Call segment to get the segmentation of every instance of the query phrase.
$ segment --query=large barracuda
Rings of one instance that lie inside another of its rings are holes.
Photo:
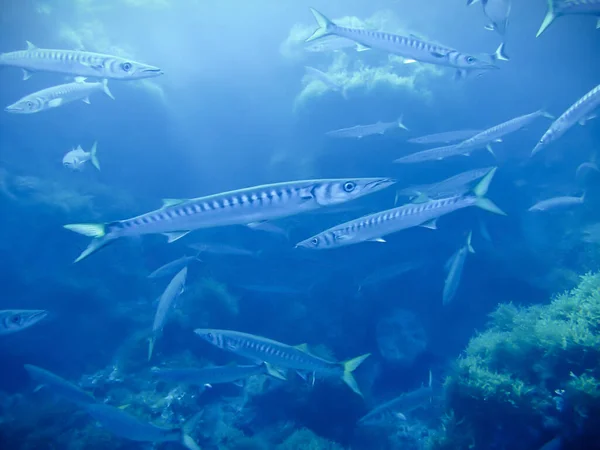
[[[547,13],[541,26],[536,35],[538,37],[553,23],[556,18],[566,15],[585,15],[596,16],[597,18],[596,28],[600,30],[600,0],[547,0],[548,5]]]
[[[395,183],[395,180],[388,178],[357,178],[355,179],[330,179],[299,181],[273,184],[254,187],[187,200],[165,200],[163,208],[133,218],[102,224],[67,224],[64,228],[95,238],[75,261],[76,263],[118,238],[160,233],[167,235],[170,243],[197,229],[231,225],[243,225],[285,217],[327,206],[340,204],[380,190]]]
[[[583,126],[587,121],[595,117],[594,111],[600,106],[600,84],[582,97],[558,118],[554,121],[535,147],[532,152],[532,156],[548,145],[561,137],[572,127],[578,123]]]
[[[28,373],[32,380],[37,383],[38,388],[44,387],[49,389],[52,393],[76,404],[84,405],[96,403],[95,398],[90,394],[84,391],[74,384],[47,370],[33,365],[25,364],[24,368]]]
[[[38,48],[28,41],[26,50],[0,54],[0,66],[11,66],[23,69],[23,80],[29,79],[34,72],[52,72],[75,76],[129,80],[155,77],[163,74],[162,70],[156,67],[119,57],[110,55],[74,50],[44,49]]]
[[[330,361],[311,354],[305,345],[292,346],[263,337],[235,331],[210,329],[196,329],[195,333],[208,342],[217,347],[256,361],[262,361],[276,368],[290,369],[300,371],[306,371],[326,375],[340,376],[345,383],[357,394],[362,395],[352,373],[370,354],[363,355],[344,362]]]
[[[413,37],[408,37],[379,31],[341,27],[336,24],[319,12],[311,8],[312,13],[319,27],[305,42],[310,42],[326,36],[334,35],[352,40],[365,48],[374,48],[404,57],[409,62],[419,61],[453,68],[457,69],[457,78],[465,77],[471,71],[484,71],[500,68],[495,64],[499,60],[508,61],[508,57],[504,52],[504,44],[501,44],[495,53],[482,58],[460,52],[454,49],[424,41]]]
[[[296,247],[317,250],[330,249],[369,241],[384,242],[383,236],[413,227],[421,226],[436,229],[435,221],[440,217],[466,207],[476,206],[491,212],[504,215],[502,211],[490,200],[484,197],[496,170],[495,167],[484,177],[474,189],[472,195],[451,197],[418,204],[409,204],[376,213],[335,226],[297,244]]]
[[[443,294],[443,305],[450,303],[455,296],[459,286],[464,266],[468,253],[474,253],[474,250],[471,244],[472,232],[469,232],[466,244],[459,249],[448,261],[445,268],[446,268],[447,274],[444,285]]]

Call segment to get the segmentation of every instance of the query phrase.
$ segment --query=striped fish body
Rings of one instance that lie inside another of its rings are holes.
[[[425,192],[430,198],[432,198],[446,194],[453,194],[451,195],[445,195],[449,197],[468,191],[470,184],[479,179],[491,171],[494,167],[489,167],[485,168],[481,168],[463,172],[447,179],[434,184]]]
[[[79,81],[44,89],[26,96],[13,104],[5,108],[5,111],[14,113],[27,114],[35,113],[67,104],[68,103],[80,100],[84,100],[89,102],[89,98],[93,93],[100,92],[105,92],[110,95],[107,91],[107,86],[105,82],[90,82]]]
[[[584,124],[592,115],[593,111],[597,109],[600,105],[600,84],[582,97],[558,118],[554,121],[546,132],[542,137],[532,152],[532,156],[548,145],[561,137],[572,127],[578,123]]]
[[[10,334],[21,331],[34,325],[45,318],[49,314],[44,310],[0,310],[0,335]]]
[[[364,125],[357,125],[357,126],[330,131],[325,134],[331,137],[342,138],[360,138],[371,135],[378,134],[383,134],[391,128],[398,128],[398,122],[378,122],[374,124]]]
[[[214,195],[172,204],[161,209],[129,219],[108,224],[106,234],[115,237],[194,230],[204,228],[229,225],[241,225],[284,217],[316,209],[322,206],[340,203],[365,194],[379,186],[388,185],[381,179],[362,179],[360,180],[333,180],[303,181],[292,183],[283,183],[256,187]]]
[[[377,31],[344,27],[338,26],[322,14],[311,8],[313,15],[320,27],[307,39],[307,43],[325,36],[333,35],[351,40],[367,48],[374,48],[404,57],[408,60],[413,60],[465,70],[477,69],[481,70],[498,69],[496,65],[477,57],[459,52],[451,48],[431,43],[412,37],[408,37],[395,34]]]
[[[245,379],[255,375],[265,374],[266,370],[264,365],[232,365],[230,366],[221,366],[202,368],[166,369],[153,369],[154,375],[165,381],[195,385],[200,386],[233,382]]]
[[[484,147],[508,134],[515,132],[523,128],[539,117],[546,116],[548,114],[541,110],[529,114],[517,117],[505,122],[485,130],[470,138],[458,144],[456,148],[457,150],[464,149],[471,149]]]
[[[553,0],[555,12],[559,15],[591,15],[600,16],[600,0]]]
[[[194,331],[205,340],[220,348],[255,361],[263,361],[275,367],[324,373],[342,373],[343,369],[340,363],[328,361],[310,354],[304,350],[266,338],[236,331],[224,330],[209,330],[199,329]]]
[[[530,211],[543,211],[566,208],[577,205],[583,204],[585,200],[584,196],[580,197],[566,196],[562,196],[560,197],[556,197],[544,200],[537,203],[528,209]]]
[[[420,144],[449,143],[459,141],[463,141],[474,136],[483,130],[456,130],[458,131],[443,132],[410,139],[406,142]]]
[[[161,75],[162,71],[158,68],[123,58],[104,54],[73,50],[41,49],[28,42],[28,49],[24,50],[0,54],[0,65],[18,67],[24,69],[24,79],[28,79],[32,73],[40,71],[65,74],[73,76],[92,77],[107,79],[137,79],[153,77]]]
[[[164,326],[168,314],[174,302],[183,291],[185,285],[187,273],[187,267],[185,267],[176,274],[167,286],[160,298],[153,325],[152,331],[155,333],[159,332]]]
[[[458,196],[417,204],[408,204],[353,220],[329,229],[311,238],[301,242],[296,246],[317,249],[326,249],[345,246],[368,241],[375,241],[387,235],[406,229],[423,225],[447,214],[476,204],[477,198],[473,196]]]

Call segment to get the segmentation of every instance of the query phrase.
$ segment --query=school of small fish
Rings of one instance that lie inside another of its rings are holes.
[[[240,225],[288,239],[287,230],[271,222],[312,212],[322,213],[397,184],[398,180],[376,174],[369,178],[349,177],[294,180],[237,189],[190,199],[165,199],[161,208],[133,217],[101,223],[67,224],[64,228],[93,239],[74,261],[79,262],[120,238],[156,234],[164,234],[170,244],[199,229]],[[370,242],[385,243],[384,237],[416,226],[436,230],[439,218],[465,208],[476,207],[498,215],[505,213],[486,196],[498,168],[494,166],[466,171],[429,185],[410,186],[398,191],[396,198],[409,197],[409,203],[361,216],[321,231],[295,244],[295,250],[327,250]],[[284,381],[290,373],[340,379],[356,394],[362,395],[353,373],[370,354],[365,354],[346,361],[329,360],[313,354],[305,345],[292,345],[235,330],[196,329],[194,334],[213,346],[249,360],[253,364],[196,368],[152,368],[152,375],[168,383],[187,383],[205,388],[217,383],[232,383],[257,375],[266,375]],[[159,67],[111,55],[76,50],[42,49],[27,41],[27,49],[0,54],[0,65],[22,69],[24,81],[43,71],[72,77],[73,81],[28,94],[5,107],[5,112],[27,115],[62,107],[77,100],[90,104],[91,95],[100,92],[114,100],[107,80],[137,80],[164,75]],[[306,40],[304,50],[313,53],[368,50],[400,56],[406,64],[430,64],[453,69],[458,80],[497,71],[510,60],[503,43],[489,55],[477,55],[417,38],[373,30],[340,26],[320,12],[311,8],[317,27]],[[440,160],[485,149],[494,155],[492,145],[502,142],[504,137],[523,129],[540,117],[551,119],[552,123],[531,152],[532,157],[566,134],[569,130],[594,118],[600,103],[600,88],[593,87],[557,118],[541,109],[484,129],[447,130],[409,139],[409,143],[424,145],[446,144],[400,157],[394,163],[409,164]],[[100,402],[76,385],[42,368],[26,364],[26,370],[34,382],[78,406],[113,434],[134,441],[153,443],[178,442],[191,450],[200,449],[190,436],[197,418],[193,417],[179,428],[164,428],[142,421],[120,408]],[[179,258],[160,267],[147,276],[152,280],[172,277],[158,300],[153,324],[148,324],[148,361],[152,358],[156,343],[185,288],[189,264],[200,263],[202,253],[259,258],[257,252],[224,244],[208,242],[191,244],[196,254]],[[360,426],[379,426],[390,422],[405,421],[411,412],[427,403],[433,395],[431,374],[428,385],[381,404],[358,421]],[[474,253],[471,230],[466,231],[467,239],[448,260],[441,296],[443,305],[448,305],[456,299],[469,253]],[[600,29],[600,0],[548,0],[548,11],[536,36],[543,34],[557,18],[572,15],[585,15],[598,18],[596,27]],[[409,131],[402,116],[395,120],[354,126],[328,131],[325,135],[332,138],[361,139],[369,136],[394,135]],[[20,332],[41,322],[50,314],[46,310],[0,310],[0,336]],[[495,32],[504,39],[510,31],[511,0],[480,0],[488,23],[486,28]],[[90,162],[99,172],[100,165],[95,141],[88,152],[79,145],[65,154],[62,160],[64,167],[79,172]],[[580,196],[560,196],[541,200],[529,208],[532,213],[576,207],[586,202],[584,193]],[[344,86],[328,73],[306,65],[305,76],[346,98]],[[293,296],[301,294],[303,289],[274,284],[239,286],[245,290],[262,295]],[[416,264],[391,266],[386,273],[373,273],[359,283],[359,289],[398,276],[422,266]],[[593,160],[577,168],[577,178],[586,171],[599,171]],[[468,6],[479,0],[468,0]]]

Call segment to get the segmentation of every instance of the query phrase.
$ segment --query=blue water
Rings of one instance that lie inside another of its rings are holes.
[[[175,387],[148,381],[151,366],[223,364],[243,360],[209,346],[191,333],[194,328],[224,328],[256,334],[290,344],[324,345],[338,361],[369,353],[373,354],[356,373],[364,401],[339,382],[318,378],[314,387],[297,376],[286,387],[269,382],[241,412],[236,428],[267,448],[277,448],[276,430],[287,423],[294,429],[306,428],[348,449],[398,448],[383,439],[356,431],[356,420],[377,404],[426,383],[429,369],[440,384],[471,337],[483,329],[497,303],[546,304],[552,294],[574,286],[579,274],[600,268],[591,246],[580,238],[583,229],[597,221],[598,176],[575,180],[575,169],[598,151],[600,132],[597,120],[575,127],[531,162],[528,155],[550,123],[544,117],[495,145],[496,161],[487,151],[415,165],[392,165],[391,160],[429,147],[406,143],[406,139],[437,132],[488,127],[542,108],[557,116],[598,83],[600,40],[593,17],[562,17],[537,40],[535,34],[544,15],[545,1],[514,2],[505,46],[512,60],[478,78],[454,82],[451,69],[393,63],[384,52],[307,53],[287,41],[296,23],[309,30],[314,27],[309,5],[335,19],[354,15],[386,30],[420,35],[462,50],[490,54],[502,40],[497,33],[486,31],[481,6],[441,0],[347,2],[206,1],[26,2],[7,0],[0,11],[0,51],[24,50],[26,39],[43,48],[79,48],[106,53],[121,53],[164,69],[165,75],[142,82],[109,81],[115,102],[102,94],[93,95],[90,106],[80,102],[32,115],[0,114],[0,271],[3,275],[0,309],[48,309],[50,316],[32,328],[0,339],[0,427],[1,448],[72,448],[84,441],[87,449],[143,447],[95,429],[83,415],[61,425],[75,408],[43,392],[35,393],[22,364],[35,364],[87,388],[100,400],[115,405],[134,403],[148,421],[174,426],[199,410],[210,411],[247,391],[235,386],[219,386],[200,395],[190,387],[185,402],[165,407],[148,407]],[[348,204],[359,209],[338,214],[302,214],[274,222],[289,233],[289,239],[240,226],[200,230],[171,245],[161,236],[123,239],[78,264],[71,264],[88,240],[61,227],[67,223],[104,222],[127,218],[158,208],[162,198],[192,198],[245,187],[293,180],[374,176],[397,178],[398,185]],[[487,195],[508,214],[504,218],[471,207],[440,219],[437,232],[419,227],[388,236],[386,244],[365,243],[329,251],[297,253],[294,244],[338,223],[394,206],[395,189],[438,181],[465,170],[493,165],[500,167]],[[193,251],[186,246],[195,242],[219,243],[259,251],[258,258],[209,254],[189,268],[188,287],[158,342],[152,363],[145,362],[146,340],[159,296],[169,279],[147,280],[146,275],[163,264]],[[413,88],[382,82],[349,88],[346,99],[334,92],[302,97],[305,64],[326,71],[334,61],[356,75],[362,65],[414,78]],[[378,326],[400,309],[412,312],[427,338],[425,348],[406,364],[386,360],[378,349]],[[23,82],[19,68],[0,69],[0,104],[7,105],[34,91],[68,81],[64,75],[40,73]],[[471,229],[476,253],[468,257],[457,296],[449,306],[442,306],[445,261],[462,245]],[[398,130],[358,140],[327,138],[329,130],[396,119],[401,113],[410,132]],[[526,210],[538,200],[560,195],[579,195],[586,190],[586,204],[569,212],[533,215]],[[87,151],[97,141],[101,173],[88,164],[82,172],[71,172],[61,164],[63,154],[80,144]],[[422,267],[358,292],[360,280],[390,265],[422,260]],[[297,287],[298,294],[289,296],[245,291],[242,285]],[[202,448],[239,448],[216,440],[214,430],[196,437]],[[205,288],[205,279],[213,279],[234,298],[232,306]],[[493,240],[489,243],[479,231],[482,220]],[[431,430],[437,426],[436,411],[427,416]],[[121,381],[107,380],[116,366]],[[215,422],[207,411],[204,426]],[[95,373],[101,381],[89,386]]]

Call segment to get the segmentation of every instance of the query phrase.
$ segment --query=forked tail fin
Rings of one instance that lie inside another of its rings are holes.
[[[364,360],[370,356],[370,353],[351,359],[343,363],[342,362],[344,373],[343,371],[342,379],[354,392],[361,396],[363,396],[360,390],[352,373],[357,369]]]
[[[558,16],[556,12],[555,4],[555,0],[547,0],[548,6],[547,12],[542,24],[536,35],[536,38],[540,36],[553,22]]]
[[[329,35],[332,34],[331,31],[336,26],[333,22],[317,10],[310,8],[311,11],[318,25],[318,27],[309,38],[307,38],[305,42],[310,42]]]
[[[106,224],[68,224],[63,227],[67,229],[83,235],[88,236],[93,238],[86,249],[84,250],[74,262],[79,262],[112,242],[115,238],[109,236],[106,232]]]

